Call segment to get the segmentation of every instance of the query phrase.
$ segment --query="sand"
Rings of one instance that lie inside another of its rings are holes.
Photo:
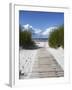
[[[22,75],[24,75],[23,78],[28,78],[33,75],[30,75],[33,73],[31,73],[33,70],[33,68],[35,64],[35,62],[37,58],[37,54],[39,50],[40,49],[30,50],[20,49],[20,55],[19,66],[20,66],[19,70],[20,70]],[[62,68],[64,71],[64,51],[61,47],[57,49],[51,48],[49,47],[48,42],[36,42],[36,43],[39,47],[44,48],[55,58],[58,63]]]

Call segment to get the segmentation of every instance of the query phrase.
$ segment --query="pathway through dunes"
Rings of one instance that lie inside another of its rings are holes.
[[[20,77],[20,79],[29,78],[42,78],[55,77],[63,77],[64,76],[64,72],[61,67],[50,53],[46,48],[49,48],[45,46],[45,42],[43,45],[43,47],[39,48],[38,50],[37,48],[37,53],[34,61],[31,62],[34,62],[32,66],[29,68],[32,68],[28,71],[27,76],[25,75],[24,77],[24,75]]]
[[[37,58],[33,66],[32,73],[30,77],[31,78],[41,78],[54,77],[63,77],[64,76],[64,72],[60,66],[56,61],[52,55],[45,49],[47,48],[40,48],[38,51],[37,56],[38,60]]]

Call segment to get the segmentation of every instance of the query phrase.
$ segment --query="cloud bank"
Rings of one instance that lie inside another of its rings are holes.
[[[35,28],[32,26],[28,24],[22,26],[22,31],[27,30],[31,32],[34,39],[35,38],[48,38],[50,32],[58,27],[55,26],[47,28],[44,30],[39,29]]]

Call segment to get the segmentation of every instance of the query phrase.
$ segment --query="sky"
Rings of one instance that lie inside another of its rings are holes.
[[[44,30],[45,29],[50,27],[57,26],[64,24],[64,13],[59,12],[61,13],[57,12],[47,12],[33,11],[28,11],[20,10],[19,13],[19,23],[20,25],[24,25],[28,24],[34,27],[35,28]]]

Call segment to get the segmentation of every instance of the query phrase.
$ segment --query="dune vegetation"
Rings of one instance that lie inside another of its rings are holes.
[[[19,32],[20,30],[19,35],[19,44],[22,48],[29,49],[35,47],[35,43],[32,39],[32,33],[28,30],[26,30],[22,31],[20,26],[19,30],[20,28]]]
[[[49,46],[53,48],[57,48],[60,47],[60,46],[64,48],[64,26],[62,25],[60,26],[56,29],[51,31],[48,39]]]

